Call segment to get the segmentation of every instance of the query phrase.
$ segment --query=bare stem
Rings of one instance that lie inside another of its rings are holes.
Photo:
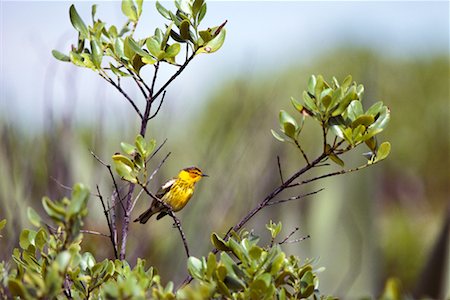
[[[270,201],[272,202],[267,203],[267,206],[269,206],[286,202],[290,201],[297,200],[316,194],[325,189],[323,188],[320,189],[313,192],[308,193],[296,196],[288,198],[288,199],[279,200],[275,201]]]
[[[277,154],[277,162],[279,173],[280,178],[281,182],[282,185],[284,183],[284,181],[281,168],[280,158]]]
[[[302,154],[302,155],[305,160],[308,166],[309,164],[310,166],[310,163],[306,155],[306,154],[299,143],[298,143],[297,139],[294,139],[295,144]]]
[[[110,219],[109,214],[107,210],[98,186],[97,184],[96,188],[97,187],[98,196],[101,202],[106,220],[107,220],[108,227],[110,232],[110,235],[108,236],[110,239],[113,247],[114,253],[116,259],[118,258],[117,247],[117,246],[116,242],[114,238],[115,234],[113,230],[111,218]],[[92,231],[89,232],[92,233]]]

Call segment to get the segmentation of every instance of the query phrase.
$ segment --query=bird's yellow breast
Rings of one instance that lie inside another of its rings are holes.
[[[182,209],[188,203],[194,192],[194,185],[189,183],[179,181],[171,187],[170,191],[163,196],[162,200],[171,206],[174,212],[176,212]]]

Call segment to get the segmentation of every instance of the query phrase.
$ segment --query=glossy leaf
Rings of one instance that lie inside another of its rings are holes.
[[[47,197],[43,197],[42,202],[43,207],[47,214],[47,215],[56,220],[57,220],[61,221],[65,219],[65,209],[59,205],[55,203]]]
[[[371,115],[360,115],[360,116],[356,118],[357,119],[353,121],[351,125],[352,128],[355,128],[360,125],[364,125],[366,127],[370,126],[374,121],[374,117]]]
[[[198,279],[202,279],[203,275],[202,269],[202,262],[198,259],[194,257],[190,256],[192,257],[189,257],[187,263],[187,267],[189,274],[193,277]]]
[[[292,97],[291,98],[291,102],[294,107],[297,111],[301,113],[303,112],[303,108],[304,108],[302,104],[300,104],[297,100]]]
[[[85,39],[89,37],[89,33],[88,29],[76,10],[74,5],[72,4],[70,7],[69,11],[70,19],[71,22],[73,27],[79,32],[80,32],[82,40],[83,39]]]
[[[82,209],[86,208],[87,202],[89,198],[89,191],[84,185],[80,184],[75,184],[72,190],[72,199],[68,208],[68,213],[72,215],[76,214],[80,214]]]
[[[343,160],[339,158],[336,154],[332,153],[331,152],[328,156],[333,162],[342,167],[344,167],[345,164]]]
[[[166,49],[165,54],[165,58],[174,58],[179,53],[181,48],[179,43],[176,43],[171,45]]]
[[[138,15],[136,7],[133,2],[133,0],[122,0],[122,6],[121,4],[122,11],[125,16],[132,21],[136,22],[138,19]]]
[[[205,45],[197,50],[196,53],[211,53],[215,52],[221,48],[225,40],[226,34],[226,30],[223,28],[217,36],[216,36],[210,41]]]
[[[156,1],[156,8],[159,13],[165,18],[169,20],[171,20],[171,18],[168,10],[161,5],[159,1]]]
[[[41,224],[41,218],[37,212],[31,207],[28,207],[27,211],[27,215],[29,220],[34,226],[39,227]]]
[[[289,137],[294,139],[295,138],[298,127],[297,123],[293,117],[289,115],[286,111],[282,110],[281,109],[279,116],[280,125],[282,126],[282,130],[284,134],[285,134]]]
[[[134,153],[135,153],[136,149],[135,146],[124,142],[121,142],[120,145],[122,149],[126,154],[131,155]]]
[[[383,160],[388,157],[389,154],[391,149],[391,146],[389,142],[383,142],[378,148],[376,156],[376,161],[380,161]]]
[[[207,10],[207,5],[208,4],[204,3],[201,8],[198,15],[197,20],[198,18],[198,23],[202,23],[201,22],[206,14]]]
[[[183,20],[180,24],[179,28],[180,32],[180,36],[183,40],[187,40],[191,37],[190,36],[189,30],[190,24],[188,20]]]
[[[54,57],[59,60],[65,62],[69,62],[71,61],[69,56],[66,55],[56,50],[52,50],[52,53],[53,57]]]
[[[92,40],[91,43],[92,56],[93,62],[96,68],[100,68],[103,56],[103,51],[99,42],[95,40]]]
[[[218,250],[223,251],[229,251],[230,249],[225,241],[221,238],[215,233],[212,233],[211,236],[211,242]]]
[[[307,88],[307,92],[311,93],[309,94],[314,94],[316,83],[316,79],[315,75],[311,75],[308,81]]]
[[[146,40],[146,44],[147,48],[151,54],[155,57],[160,57],[162,53],[164,53],[161,49],[161,44],[157,41],[155,37],[151,37]]]
[[[282,142],[285,142],[285,139],[278,133],[272,129],[271,128],[271,132],[274,137],[278,140]]]

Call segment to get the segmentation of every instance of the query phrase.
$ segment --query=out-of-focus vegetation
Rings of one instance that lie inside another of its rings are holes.
[[[299,225],[301,233],[312,235],[310,240],[287,246],[288,253],[319,259],[319,265],[328,268],[321,276],[321,291],[347,297],[379,295],[388,276],[399,278],[405,291],[416,289],[418,276],[448,211],[449,122],[448,56],[410,59],[381,57],[369,51],[343,49],[308,63],[268,74],[245,74],[224,84],[210,99],[203,110],[190,117],[191,122],[172,132],[158,159],[170,151],[174,152],[159,173],[153,189],[184,165],[197,164],[212,177],[201,183],[193,200],[180,215],[194,256],[204,256],[210,248],[209,235],[212,231],[223,233],[279,182],[276,156],[284,157],[280,162],[288,174],[297,166],[286,163],[301,159],[294,150],[283,146],[271,137],[270,128],[278,128],[276,115],[280,108],[291,110],[288,98],[292,96],[299,98],[309,74],[320,73],[329,78],[334,75],[341,79],[350,73],[357,82],[365,83],[365,106],[382,99],[395,115],[383,136],[393,144],[390,159],[370,172],[363,171],[340,178],[321,181],[310,189],[325,187],[325,191],[310,198],[265,210],[248,224],[248,228],[263,228],[266,220],[283,221],[286,234]],[[83,127],[66,120],[52,122],[47,131],[32,137],[11,124],[1,123],[0,175],[0,219],[7,218],[8,222],[3,233],[1,259],[10,260],[6,256],[18,242],[18,229],[26,225],[26,207],[30,205],[38,210],[42,195],[58,198],[69,193],[61,184],[69,186],[78,181],[88,183],[93,191],[97,182],[105,193],[112,190],[107,173],[90,155],[88,149],[94,149],[99,156],[105,158],[117,151],[118,139],[124,140],[126,128],[120,135],[95,124]],[[143,226],[132,226],[129,239],[130,262],[142,256],[159,269],[163,278],[181,279],[185,277],[185,259],[181,242],[169,218]],[[100,259],[111,255],[105,238],[96,236],[86,236],[81,246]],[[108,232],[99,202],[90,200],[90,216],[85,221],[85,227]],[[305,152],[319,153],[321,145],[314,143],[313,134],[304,137]],[[145,198],[138,203],[139,209],[149,205]],[[137,128],[130,128],[128,136],[133,139]],[[320,129],[306,122],[313,132]],[[170,122],[178,117],[170,116]]]

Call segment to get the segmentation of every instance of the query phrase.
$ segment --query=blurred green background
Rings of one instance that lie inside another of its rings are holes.
[[[295,115],[290,103],[290,96],[300,99],[310,74],[322,74],[329,81],[333,75],[341,80],[348,74],[365,86],[364,108],[381,99],[391,110],[391,122],[382,137],[393,145],[390,157],[382,163],[359,172],[315,182],[301,190],[283,194],[283,198],[323,188],[321,193],[305,199],[271,207],[255,217],[247,226],[267,240],[266,223],[270,220],[283,222],[283,237],[299,225],[298,237],[310,234],[311,238],[300,243],[285,245],[287,253],[318,259],[317,265],[327,267],[320,277],[321,291],[347,298],[379,295],[387,278],[398,277],[406,291],[417,289],[420,275],[449,213],[450,128],[448,27],[441,29],[443,40],[415,52],[410,49],[395,53],[373,44],[365,45],[358,36],[342,36],[331,46],[321,47],[320,43],[311,43],[293,28],[286,28],[276,13],[279,7],[284,12],[306,9],[333,11],[340,3],[291,3],[293,8],[284,3],[233,3],[242,10],[234,17],[229,4],[213,2],[210,6],[212,22],[230,18],[226,46],[213,56],[198,57],[199,64],[178,79],[176,85],[168,90],[167,98],[159,116],[150,126],[147,135],[160,143],[167,138],[167,143],[153,161],[155,168],[168,152],[172,154],[151,184],[153,191],[184,167],[196,164],[210,176],[199,184],[192,202],[180,214],[193,256],[203,256],[211,248],[209,237],[211,232],[224,233],[279,183],[276,156],[280,156],[284,174],[289,174],[302,167],[304,162],[294,147],[279,142],[271,136],[270,129],[278,129],[278,111],[284,109]],[[26,208],[31,205],[40,211],[40,200],[43,195],[59,198],[70,193],[65,187],[81,181],[94,189],[97,183],[104,195],[110,195],[112,187],[107,171],[89,154],[90,149],[106,161],[119,149],[120,141],[133,142],[139,124],[124,100],[109,101],[113,90],[87,71],[68,65],[60,66],[49,58],[51,49],[76,40],[72,31],[57,46],[53,40],[49,48],[37,46],[47,69],[31,71],[39,78],[40,93],[34,96],[42,104],[38,109],[21,97],[17,86],[26,89],[28,81],[11,83],[15,77],[7,66],[11,55],[6,49],[2,55],[2,103],[0,115],[0,218],[9,219],[1,243],[0,259],[9,260],[12,249],[18,245],[19,228],[30,225],[26,217]],[[186,276],[184,251],[180,239],[169,218],[156,222],[153,218],[146,226],[131,224],[128,257],[132,263],[138,257],[144,257],[159,270],[164,279],[179,282]],[[239,35],[256,41],[259,33],[251,38],[240,30],[246,20],[256,32],[258,16],[249,15],[257,6],[279,22],[274,30],[285,30],[313,49],[295,56],[295,50],[286,46],[286,54],[278,58],[267,53],[272,48],[282,52],[276,44],[264,43],[269,49],[254,49],[235,37]],[[108,239],[86,235],[82,246],[100,259],[112,256]],[[98,199],[92,197],[85,228],[108,232]],[[312,156],[320,152],[320,133],[311,121],[303,138],[304,149]],[[68,25],[68,3],[59,3],[54,12],[61,19],[49,21],[54,28],[58,22]],[[2,17],[22,11],[20,5],[10,3],[2,9]],[[357,154],[345,159],[347,166],[355,166],[364,159]],[[137,216],[151,199],[141,199],[133,215]],[[2,31],[7,38],[12,25],[3,19]],[[225,60],[236,53],[247,53],[234,62]],[[81,84],[83,77],[96,82],[91,87]],[[448,269],[449,252],[439,262]],[[381,39],[367,27],[360,30],[373,34],[373,41]],[[447,276],[445,292],[442,297],[450,295]],[[23,2],[27,5],[41,7],[42,3]],[[410,40],[424,38],[411,32]],[[115,9],[119,12],[119,2],[112,2]],[[152,16],[153,5],[146,5]],[[254,52],[266,60],[252,57]],[[227,63],[232,70],[226,74]]]

